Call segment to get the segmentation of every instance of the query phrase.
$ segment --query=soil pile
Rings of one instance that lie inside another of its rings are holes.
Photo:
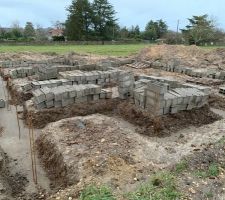
[[[225,50],[223,49],[217,49],[209,51],[196,46],[173,45],[159,45],[157,46],[153,46],[142,50],[137,57],[138,60],[143,61],[149,61],[152,65],[157,64],[157,65],[170,63],[176,66],[182,66],[198,68],[206,68],[224,69],[225,67]]]
[[[135,149],[135,142],[131,136],[133,132],[118,125],[119,122],[113,118],[98,114],[84,117],[77,117],[63,120],[50,124],[44,129],[42,134],[37,141],[37,146],[41,160],[42,160],[44,165],[50,173],[50,177],[55,187],[64,187],[75,183],[82,185],[97,182],[110,185],[115,188],[126,187],[127,184],[136,177],[136,169],[134,165],[136,163],[133,156]]]

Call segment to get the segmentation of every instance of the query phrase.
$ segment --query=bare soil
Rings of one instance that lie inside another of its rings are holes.
[[[102,100],[95,102],[76,104],[62,108],[58,108],[46,109],[38,111],[37,110],[33,111],[24,111],[24,115],[25,123],[28,124],[30,119],[30,116],[32,116],[32,122],[35,128],[44,128],[48,123],[57,121],[66,118],[77,116],[84,116],[96,113],[102,113],[113,112],[116,107],[117,104],[119,104],[120,100],[116,99],[110,99],[108,100]]]
[[[222,118],[214,113],[215,112],[210,111],[209,107],[207,106],[199,109],[195,109],[190,111],[184,111],[174,114],[168,115],[164,115],[160,117],[155,118],[151,113],[138,109],[134,104],[124,102],[118,105],[117,111],[120,116],[132,123],[140,127],[139,133],[150,136],[155,136],[153,135],[162,136],[166,136],[178,131],[186,128],[192,126],[199,127],[205,124],[210,124]]]
[[[105,114],[110,116],[114,115],[120,116],[124,119],[138,126],[138,132],[145,135],[152,136],[156,135],[159,136],[164,136],[169,135],[174,132],[181,130],[190,126],[200,127],[201,125],[213,123],[215,121],[216,121],[222,118],[213,112],[206,105],[206,107],[189,111],[185,111],[170,115],[167,115],[156,118],[150,113],[138,108],[133,104],[128,102],[117,99],[113,99],[109,100],[105,100],[89,103],[78,104],[62,108],[47,109],[33,112],[34,111],[26,112],[24,114],[25,122],[28,124],[31,115],[32,117],[32,121],[35,128],[41,128],[45,127],[48,123],[57,121],[61,119],[77,116],[86,116],[91,114],[100,113]]]
[[[209,101],[209,105],[214,108],[218,109],[223,110],[225,111],[225,96],[221,95],[214,94],[210,95]]]
[[[206,149],[212,144],[216,142],[224,136],[224,120],[217,121],[211,124],[199,127],[191,127],[175,132],[171,135],[166,137],[150,137],[142,135],[135,131],[139,128],[121,118],[104,116],[99,114],[95,115],[65,119],[48,125],[43,131],[37,142],[39,150],[39,155],[45,166],[49,171],[50,177],[56,185],[63,188],[56,194],[48,198],[54,200],[57,196],[61,199],[67,199],[71,197],[76,200],[79,196],[80,192],[85,186],[90,184],[99,185],[103,184],[111,187],[118,199],[123,199],[123,194],[127,192],[135,190],[140,184],[146,182],[151,175],[160,170],[171,170],[175,164],[180,162],[182,158],[191,156]],[[63,190],[64,186],[72,184],[73,185]],[[185,187],[181,184],[181,190]],[[198,153],[195,159],[197,160]]]
[[[209,51],[193,45],[194,46],[172,45],[156,45],[158,46],[153,46],[142,50],[137,57],[137,61],[138,60],[144,61],[142,60],[148,61],[151,63],[158,61],[162,63],[166,63],[171,62],[176,63],[177,66],[184,66],[196,68],[204,68],[219,69],[224,69],[225,67],[225,52],[224,48],[220,48],[213,50]]]
[[[178,184],[180,188],[188,199],[198,200],[201,199],[210,199],[223,200],[225,197],[225,174],[224,176],[225,168],[225,137],[220,141],[224,142],[218,142],[214,144],[209,144],[204,147],[200,152],[195,152],[194,154],[190,155],[183,159],[187,164],[185,170],[179,175]],[[207,172],[212,165],[218,167],[218,174],[214,174],[211,172],[208,177],[199,177],[195,174],[200,171],[203,172]]]

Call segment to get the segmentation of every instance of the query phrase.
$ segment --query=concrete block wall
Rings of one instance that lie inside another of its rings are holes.
[[[134,84],[135,81],[134,76],[132,72],[122,71],[119,73],[118,80],[118,86],[119,98],[122,99],[126,99],[131,96],[133,96]]]
[[[145,109],[146,100],[145,96],[145,92],[146,86],[143,86],[143,85],[139,87],[134,89],[133,93],[134,99],[134,101],[135,105],[140,107],[144,109]]]
[[[148,80],[148,83],[145,78],[145,81],[139,80],[135,82],[134,99],[135,105],[147,110],[152,113],[156,115],[160,115],[172,113],[176,113],[183,110],[190,110],[195,108],[199,108],[203,106],[208,103],[209,92],[208,87],[187,84],[186,86],[184,83],[184,87],[174,88],[169,87],[169,83],[163,83],[161,82]]]
[[[29,67],[21,67],[17,68],[8,70],[5,70],[4,75],[8,75],[9,74],[12,79],[23,78],[30,76],[36,75],[35,74],[37,70],[37,68]]]
[[[59,78],[68,79],[70,82],[71,80],[73,84],[95,84],[103,86],[106,84],[119,81],[118,80],[118,78],[120,71],[121,70],[113,69],[114,70],[102,71],[91,71],[89,72],[77,70],[68,72],[59,72]]]
[[[53,79],[57,78],[58,74],[57,67],[53,66],[46,66],[42,67],[38,67],[38,69],[36,73],[37,76],[39,81]]]
[[[170,89],[173,88],[181,87],[183,85],[177,81],[167,78],[163,77],[151,76],[144,75],[140,75],[139,77],[138,75],[138,80],[142,80],[144,79],[149,80],[155,82],[155,81],[169,84]]]
[[[225,71],[219,71],[215,69],[196,68],[186,67],[187,66],[174,65],[169,62],[167,64],[163,63],[157,64],[158,63],[154,63],[150,66],[153,68],[160,69],[171,72],[175,72],[185,74],[192,77],[203,78],[203,77],[207,78],[218,79],[225,80]]]
[[[96,101],[100,99],[103,99],[112,98],[112,94],[111,90],[103,89],[99,86],[92,84],[88,84],[86,85],[71,85],[61,86],[54,88],[47,88],[47,87],[39,89],[33,91],[33,96],[32,100],[37,110],[38,109],[51,108],[56,107],[54,108],[64,107],[72,104],[79,103],[86,103],[92,101]]]
[[[146,89],[145,87],[145,99],[146,97],[145,104],[145,109],[157,116],[163,114],[164,102],[164,94],[168,92],[169,86],[168,84],[159,82],[150,82],[147,85]]]
[[[32,89],[38,89],[46,87],[50,88],[57,87],[63,85],[63,86],[66,85],[72,85],[72,81],[70,81],[66,79],[55,79],[57,80],[53,80],[39,81],[35,81],[31,82]]]
[[[31,60],[23,61],[6,61],[0,62],[0,67],[3,68],[11,68],[28,67],[32,67],[45,66],[55,64],[64,64],[64,60],[60,59],[48,59],[50,60],[35,61]]]

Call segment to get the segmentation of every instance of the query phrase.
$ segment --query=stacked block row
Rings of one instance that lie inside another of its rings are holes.
[[[8,61],[0,62],[0,67],[5,68],[11,68],[28,67],[32,67],[45,66],[55,64],[64,64],[64,61],[59,59],[50,59],[52,60],[36,61]]]
[[[51,88],[57,87],[60,86],[68,85],[72,85],[72,81],[71,81],[64,79],[57,79],[53,80],[39,81],[35,81],[31,82],[31,85],[32,89],[38,89],[46,87]]]
[[[4,70],[4,75],[6,76],[8,73],[12,79],[23,78],[30,76],[36,75],[35,74],[37,70],[37,68],[31,67],[21,67],[17,68],[8,70]]]
[[[117,82],[118,80],[118,76],[120,72],[120,70],[114,69],[113,70],[103,71],[93,71],[87,72],[78,70],[65,72],[59,72],[59,77],[65,79],[67,79],[73,82],[73,84],[95,84],[102,85],[102,86],[108,83]]]
[[[147,86],[148,83],[152,81],[151,80],[145,79],[139,79],[139,80],[134,82],[134,89],[133,93],[134,97],[134,101],[135,105],[140,107],[144,109],[145,109],[145,104],[146,100],[145,95],[145,90]]]
[[[118,86],[119,98],[122,99],[126,99],[131,96],[133,96],[134,84],[134,76],[132,72],[129,72],[123,71],[119,74],[118,81]]]
[[[96,85],[90,84],[86,84],[88,85],[83,85],[61,86],[54,88],[44,88],[38,89],[32,92],[33,96],[32,100],[34,104],[37,109],[51,108],[55,107],[56,108],[63,107],[76,103],[86,103],[92,101],[96,101],[100,99],[112,98],[112,92],[109,90],[105,89],[101,89],[101,87]]]
[[[196,77],[201,78],[206,77],[214,79],[218,79],[225,80],[225,71],[219,71],[215,69],[203,69],[199,68],[199,69],[188,67],[177,65],[173,65],[169,63],[167,64],[162,64],[162,62],[159,66],[157,63],[154,63],[151,67],[159,69],[157,68],[159,68],[166,71],[175,72],[185,74],[192,77]]]
[[[134,83],[134,101],[136,105],[144,109],[148,110],[156,115],[160,115],[172,113],[176,113],[183,110],[190,110],[195,108],[199,108],[205,105],[208,101],[208,97],[210,93],[210,88],[208,87],[201,86],[190,84],[179,84],[179,88],[172,88],[169,84],[162,81],[158,81],[146,79],[140,79]]]
[[[45,66],[43,67],[38,67],[37,73],[36,74],[38,78],[38,80],[42,81],[43,80],[56,79],[58,75],[58,72],[57,67],[53,66]]]
[[[146,95],[146,109],[150,110],[156,114],[156,115],[160,115],[172,113],[176,113],[180,111],[186,110],[190,110],[195,108],[199,108],[207,104],[208,100],[209,94],[205,93],[201,91],[196,88],[178,88],[170,90],[168,90],[168,84],[156,83],[157,82],[153,83],[151,82],[147,84],[147,88],[145,89]]]

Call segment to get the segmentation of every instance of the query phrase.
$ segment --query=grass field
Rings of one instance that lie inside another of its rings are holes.
[[[52,52],[62,54],[73,51],[79,53],[87,53],[100,55],[121,56],[126,56],[134,54],[140,51],[140,50],[149,45],[143,44],[133,44],[131,45],[41,45],[32,46],[12,45],[0,45],[0,53],[7,52],[23,52],[25,51],[41,53]]]

